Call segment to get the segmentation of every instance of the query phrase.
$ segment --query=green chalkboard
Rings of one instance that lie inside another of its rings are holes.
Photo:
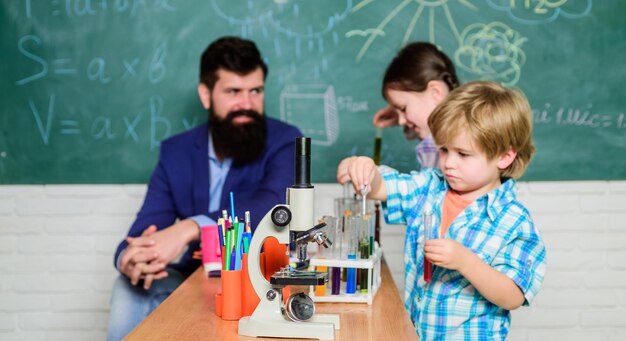
[[[337,163],[347,155],[372,153],[374,129],[370,122],[374,112],[385,104],[380,94],[380,83],[385,67],[399,48],[408,41],[423,40],[434,42],[455,61],[461,80],[490,79],[521,88],[527,94],[535,111],[534,137],[538,151],[524,180],[626,179],[626,99],[623,88],[626,77],[626,27],[623,20],[626,4],[618,1],[574,0],[240,0],[1,0],[0,17],[0,184],[75,183],[145,183],[156,163],[160,140],[203,122],[206,118],[196,94],[198,57],[209,42],[222,35],[239,35],[256,41],[270,67],[266,93],[266,114],[293,123],[313,139],[313,182],[333,182]],[[404,140],[399,129],[387,129],[383,137],[382,162],[405,171],[416,167],[413,143]]]

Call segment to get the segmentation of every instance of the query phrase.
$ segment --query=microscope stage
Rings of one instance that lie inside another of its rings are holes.
[[[327,273],[316,272],[310,271],[282,271],[278,272],[271,276],[270,281],[271,284],[278,285],[323,285],[328,281],[328,277]]]

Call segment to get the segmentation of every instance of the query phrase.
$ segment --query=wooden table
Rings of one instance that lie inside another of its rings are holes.
[[[292,340],[292,339],[258,338],[237,335],[238,321],[223,321],[215,313],[215,301],[214,297],[219,285],[219,278],[207,278],[200,267],[133,331],[128,336],[126,340],[271,340]],[[381,269],[382,284],[371,305],[360,303],[316,303],[316,313],[340,314],[341,329],[335,331],[335,340],[418,340],[415,330],[404,307],[387,265],[383,258]]]

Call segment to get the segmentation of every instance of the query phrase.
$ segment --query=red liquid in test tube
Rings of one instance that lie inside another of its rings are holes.
[[[425,258],[424,261],[424,281],[427,282],[431,282],[432,280],[432,273],[433,271],[431,262]]]
[[[426,211],[423,216],[424,222],[423,220],[424,232],[424,241],[429,240],[433,238],[432,223],[432,211]],[[433,266],[429,260],[424,256],[424,263],[423,261],[424,269],[423,275],[424,277],[424,281],[428,283],[432,281]]]

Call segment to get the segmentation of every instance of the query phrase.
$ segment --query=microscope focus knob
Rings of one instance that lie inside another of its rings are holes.
[[[290,211],[287,207],[283,206],[277,206],[272,210],[271,217],[272,222],[277,226],[281,227],[285,227],[286,226],[290,223],[292,216],[291,212]]]

